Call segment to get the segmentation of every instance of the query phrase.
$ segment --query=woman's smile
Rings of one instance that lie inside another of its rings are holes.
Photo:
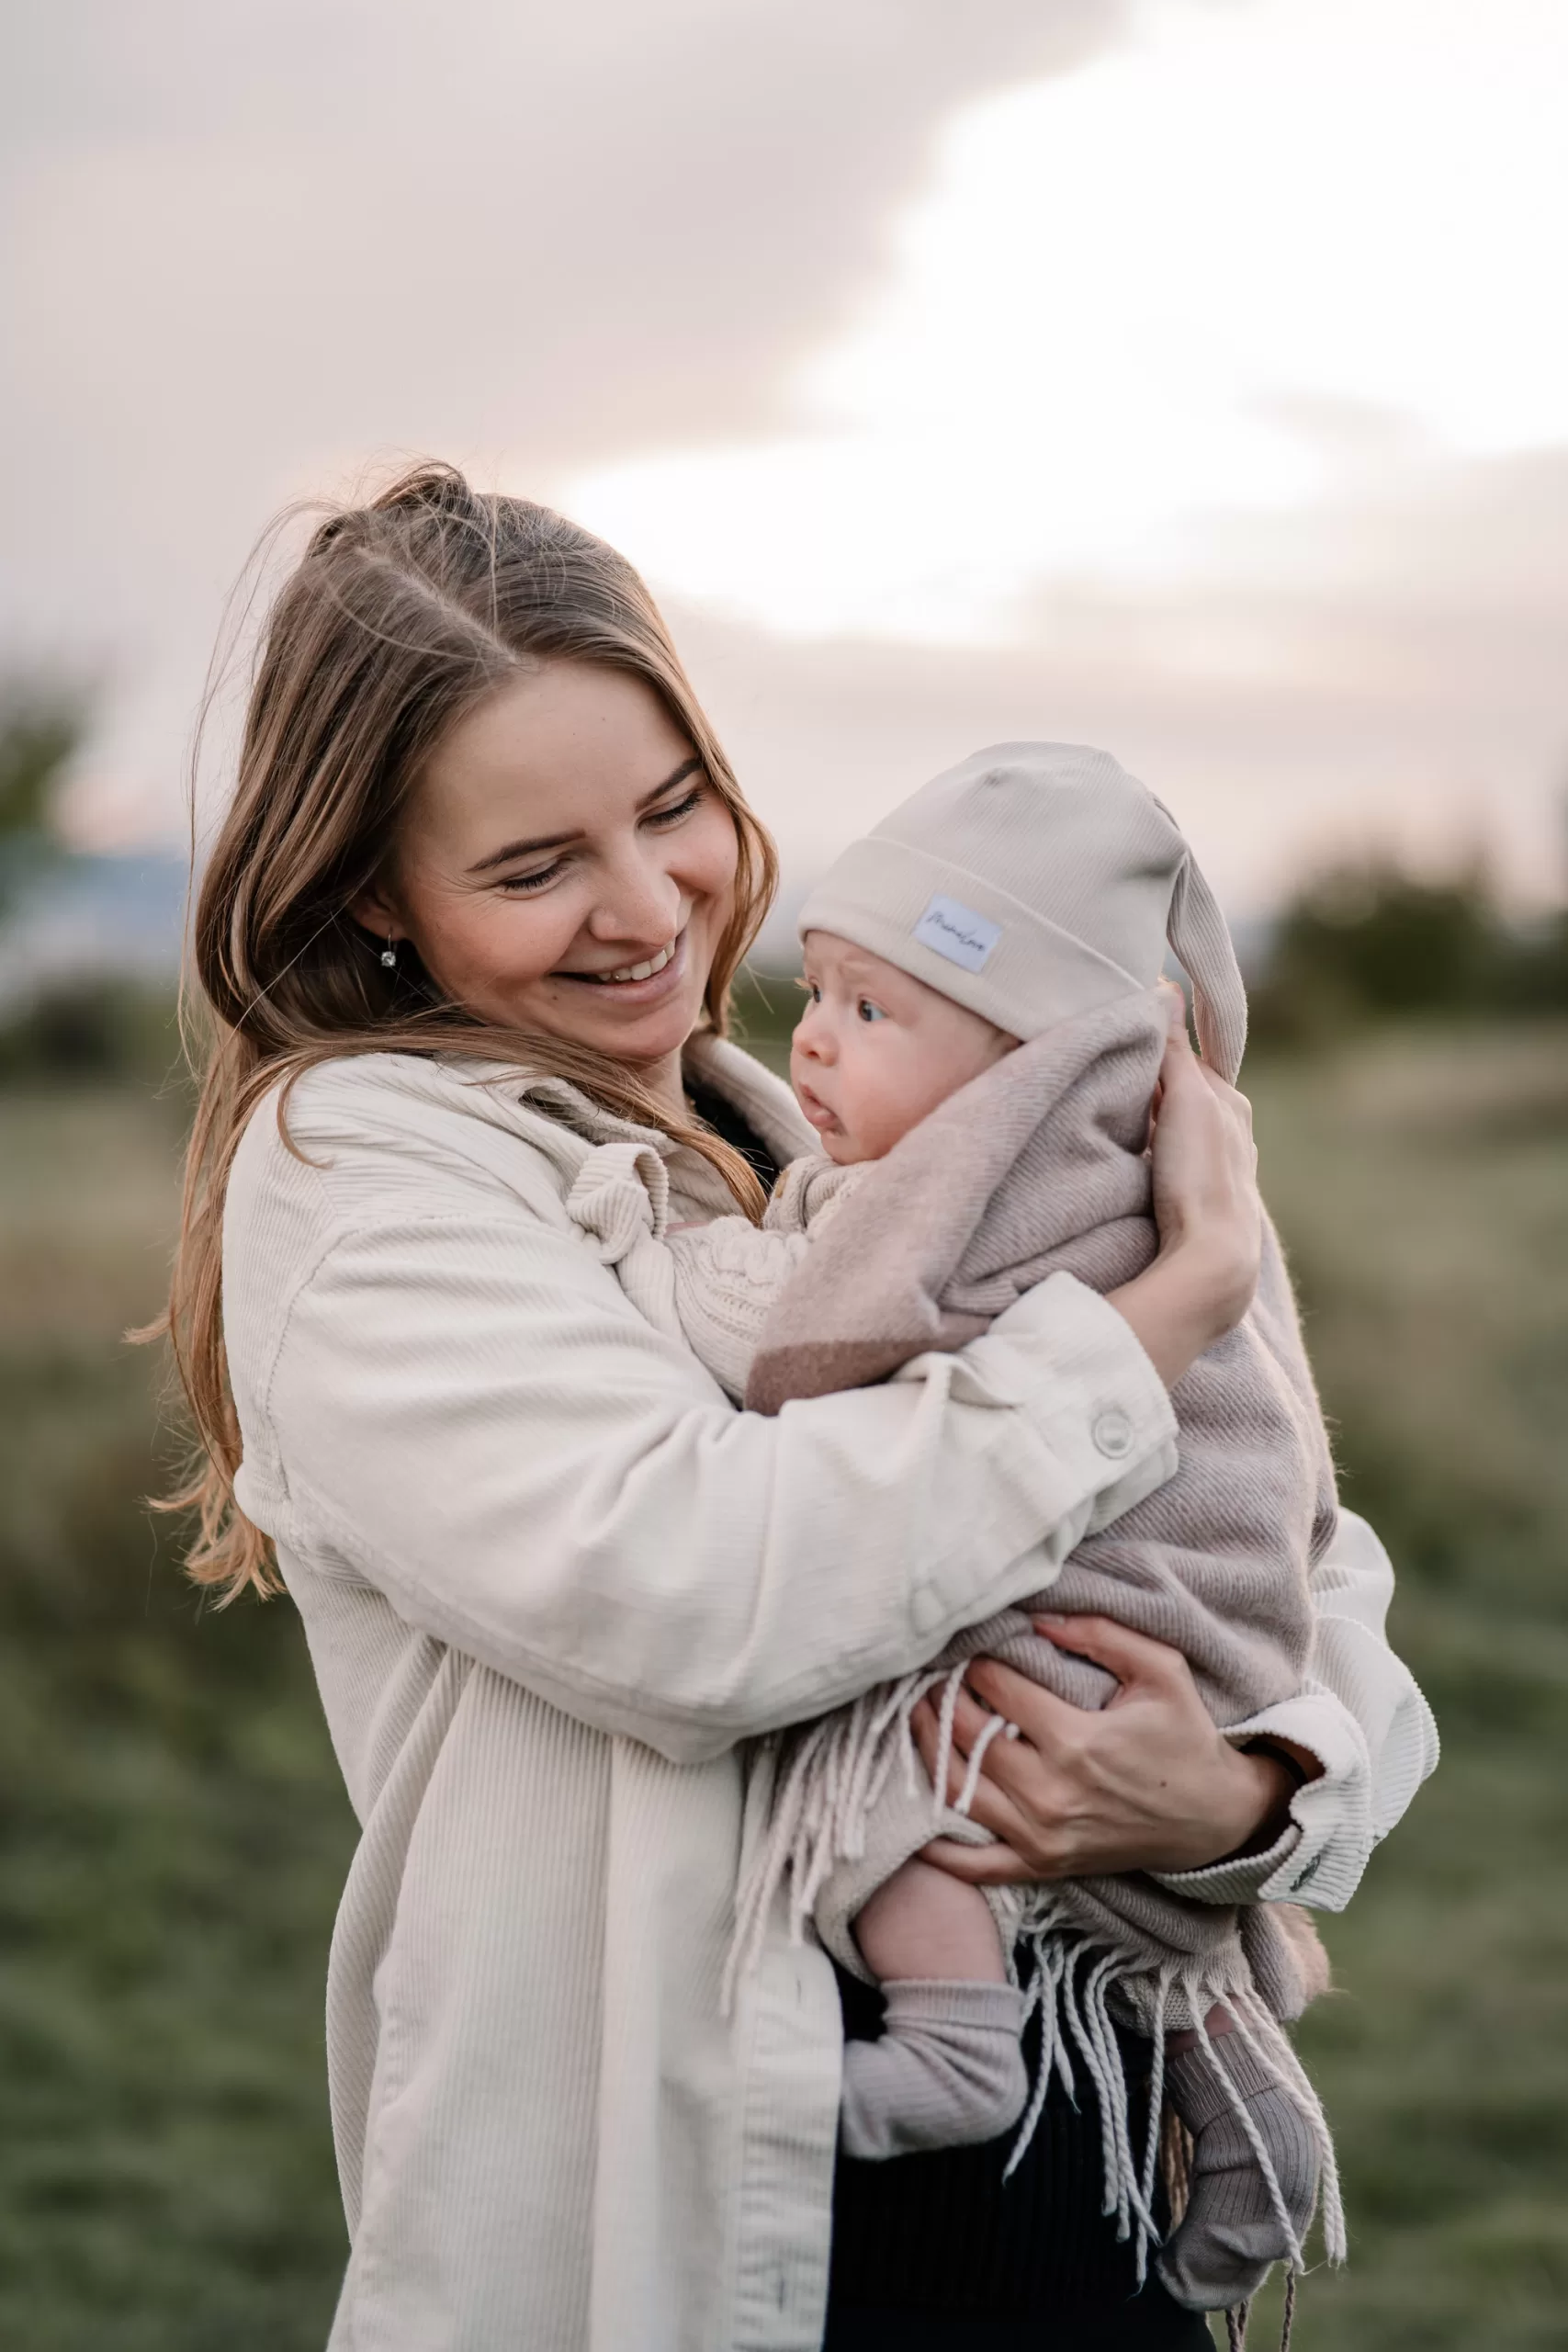
[[[588,984],[610,1001],[644,1005],[677,989],[684,978],[686,931],[684,922],[676,934],[644,960],[603,971],[565,969],[556,972],[555,978]]]

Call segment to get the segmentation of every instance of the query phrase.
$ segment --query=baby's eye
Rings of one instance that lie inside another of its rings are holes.
[[[869,1023],[882,1020],[887,1017],[884,1011],[869,1000],[862,999],[857,1005],[857,1015],[862,1021]]]
[[[818,985],[802,978],[795,983],[807,996],[811,1004],[818,1004],[821,1001],[821,991]]]

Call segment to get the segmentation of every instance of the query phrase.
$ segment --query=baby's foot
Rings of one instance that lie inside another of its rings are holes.
[[[1188,2308],[1211,2312],[1246,2301],[1258,2290],[1271,2266],[1292,2252],[1252,2144],[1203,2048],[1193,2045],[1168,2057],[1166,2079],[1173,2106],[1193,2139],[1188,2202],[1182,2221],[1157,2258],[1157,2268],[1172,2297]],[[1310,2225],[1317,2189],[1318,2154],[1314,2134],[1293,2095],[1274,2077],[1238,2034],[1216,2035],[1210,2046],[1255,2124],[1269,2154],[1299,2246]]]
[[[1021,2114],[1029,2087],[1021,2045],[1024,1996],[1006,1984],[909,1980],[884,1984],[886,2009],[884,2034],[876,2041],[852,2040],[845,2045],[840,2130],[846,2154],[880,2160],[913,2152],[982,2143],[1003,2133]]]

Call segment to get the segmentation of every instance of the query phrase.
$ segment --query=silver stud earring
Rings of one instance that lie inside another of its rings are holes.
[[[395,969],[397,965],[397,950],[395,939],[389,934],[387,944],[380,954],[379,960],[382,966],[389,969]]]

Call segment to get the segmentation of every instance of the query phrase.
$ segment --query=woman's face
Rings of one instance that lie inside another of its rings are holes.
[[[638,678],[606,667],[561,660],[502,686],[453,727],[428,763],[404,815],[388,876],[352,910],[373,933],[410,939],[445,996],[488,1021],[545,1033],[637,1066],[675,1056],[697,1023],[716,946],[730,916],[739,849],[734,822],[686,738],[656,693]]]

